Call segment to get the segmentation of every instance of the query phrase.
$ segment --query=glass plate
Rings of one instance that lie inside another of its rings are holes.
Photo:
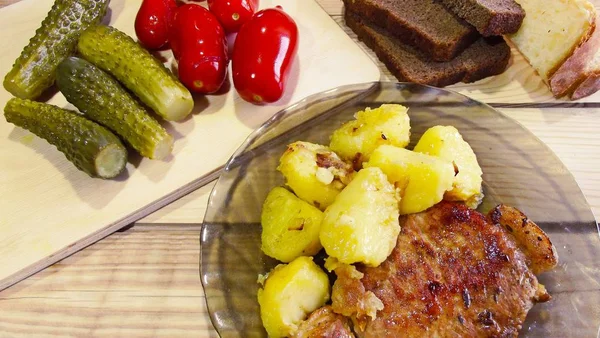
[[[478,210],[485,212],[500,202],[517,207],[546,231],[558,250],[559,267],[538,277],[553,297],[550,302],[534,305],[520,334],[525,337],[597,337],[600,324],[600,238],[594,216],[573,177],[547,146],[515,121],[486,105],[450,91],[413,84],[376,82],[341,87],[309,97],[277,114],[251,135],[230,160],[211,194],[201,234],[201,277],[212,322],[222,337],[266,337],[261,324],[256,294],[258,289],[257,276],[270,270],[277,263],[260,252],[260,221],[261,205],[270,189],[284,183],[282,175],[276,171],[279,158],[289,143],[300,140],[328,145],[330,134],[343,123],[352,119],[356,112],[367,107],[376,107],[384,103],[397,103],[409,107],[413,145],[427,128],[436,125],[454,125],[474,149],[483,170],[485,199]]]

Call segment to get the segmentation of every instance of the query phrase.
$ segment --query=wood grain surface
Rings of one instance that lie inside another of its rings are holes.
[[[73,255],[0,293],[0,337],[92,337],[217,337],[208,318],[198,271],[200,222],[204,213],[211,186],[205,186],[141,220],[133,226],[115,234]],[[573,105],[546,103],[525,107],[499,108],[500,111],[520,122],[549,146],[572,172],[588,200],[598,220],[600,215],[600,133],[600,100],[587,105],[577,104]],[[341,24],[341,0],[317,0]],[[531,78],[524,83],[532,88],[534,93],[543,92],[536,75],[528,69]],[[498,104],[510,103],[510,92],[503,92],[503,98],[495,98],[490,90],[491,100],[484,101]],[[384,79],[392,79],[386,69],[378,62]],[[19,0],[0,0],[0,7],[8,5]]]

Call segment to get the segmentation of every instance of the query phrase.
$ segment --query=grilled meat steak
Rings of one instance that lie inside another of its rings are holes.
[[[339,267],[335,269],[338,278],[332,290],[332,306],[335,312],[351,317],[354,321],[354,329],[360,337],[516,337],[529,310],[535,302],[545,301],[550,298],[545,289],[538,281],[528,263],[540,262],[539,259],[528,259],[516,240],[504,227],[517,217],[522,226],[524,215],[514,209],[494,209],[488,217],[459,203],[442,202],[424,212],[400,217],[401,231],[395,249],[384,263],[374,268],[358,265],[356,273],[348,272],[352,267]],[[373,319],[364,309],[371,310],[363,301],[372,293],[383,302],[384,306]],[[535,233],[542,238],[546,251],[551,243],[543,231]],[[525,251],[526,253],[543,252],[544,247]],[[546,270],[552,264],[546,264],[542,270]],[[535,224],[526,223],[532,230]]]
[[[301,323],[298,329],[292,337],[295,338],[354,338],[355,336],[352,331],[350,321],[347,317],[334,313],[331,306],[323,306],[312,313],[309,318]]]

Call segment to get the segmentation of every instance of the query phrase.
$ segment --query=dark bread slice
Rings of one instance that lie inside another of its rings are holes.
[[[379,58],[399,81],[405,81],[441,87],[460,82],[473,82],[486,77],[502,73],[507,67],[510,56],[510,48],[501,37],[481,38],[454,59],[446,62],[436,62],[431,60],[423,53],[403,43],[382,29],[363,21],[360,17],[349,11],[345,11],[345,17],[346,23],[368,47],[374,50]]]
[[[525,12],[519,4],[513,0],[439,0],[451,11],[471,24],[484,36],[492,36],[516,33],[520,27],[525,16]]]
[[[449,11],[444,5],[435,0],[343,0],[345,8],[355,13],[365,20],[387,30],[403,42],[419,49],[430,56],[434,61],[448,61],[452,59],[480,37],[475,28]]]

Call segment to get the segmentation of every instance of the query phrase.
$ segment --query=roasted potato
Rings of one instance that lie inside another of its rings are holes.
[[[482,170],[478,163],[475,153],[456,128],[452,126],[434,126],[424,133],[415,147],[413,151],[427,154],[438,157],[453,163],[455,171],[455,176],[453,180],[453,188],[445,194],[444,199],[455,201],[465,201],[469,207],[476,208],[483,198],[482,189]]]
[[[406,147],[410,141],[410,124],[409,117],[407,113],[408,109],[402,105],[392,104],[383,104],[379,108],[373,109],[367,108],[363,111],[360,111],[355,115],[356,119],[348,122],[343,125],[332,134],[330,144],[330,148],[339,155],[342,159],[354,162],[356,171],[360,168],[363,162],[368,160],[371,154],[379,145],[386,144],[402,147]]]
[[[446,191],[452,189],[454,174],[454,169],[451,162],[432,156],[388,145],[382,145],[373,152],[369,161],[363,165],[367,168],[379,167],[386,175],[388,179],[399,189],[401,198],[399,204],[399,214],[407,214],[420,212],[429,208],[442,200]]]
[[[280,159],[280,163],[277,169],[284,175],[287,184],[298,197],[322,210],[329,206],[351,178],[353,171],[352,167],[348,164],[344,162],[333,152],[325,146],[320,145],[307,142],[297,142],[290,144]]]
[[[297,329],[299,324],[313,311],[324,305],[330,298],[330,288],[328,276],[318,265],[313,262],[312,257],[302,257],[297,258],[287,265],[279,265],[272,270],[263,282],[263,288],[258,289],[258,300],[260,307],[261,319],[269,337],[285,337],[294,333]]]
[[[297,197],[283,187],[276,187],[270,191],[263,205],[261,217],[262,231],[261,235],[262,251],[267,255],[283,262],[290,262],[300,256],[309,256],[317,254],[322,247],[319,240],[319,236],[323,212]]]
[[[396,197],[396,191],[383,172],[378,168],[367,168],[358,172],[354,178],[325,211],[321,227],[320,240],[328,255],[337,259],[343,263],[350,264],[359,262],[371,266],[377,266],[386,259],[394,247],[400,230],[398,219],[398,201]]]

